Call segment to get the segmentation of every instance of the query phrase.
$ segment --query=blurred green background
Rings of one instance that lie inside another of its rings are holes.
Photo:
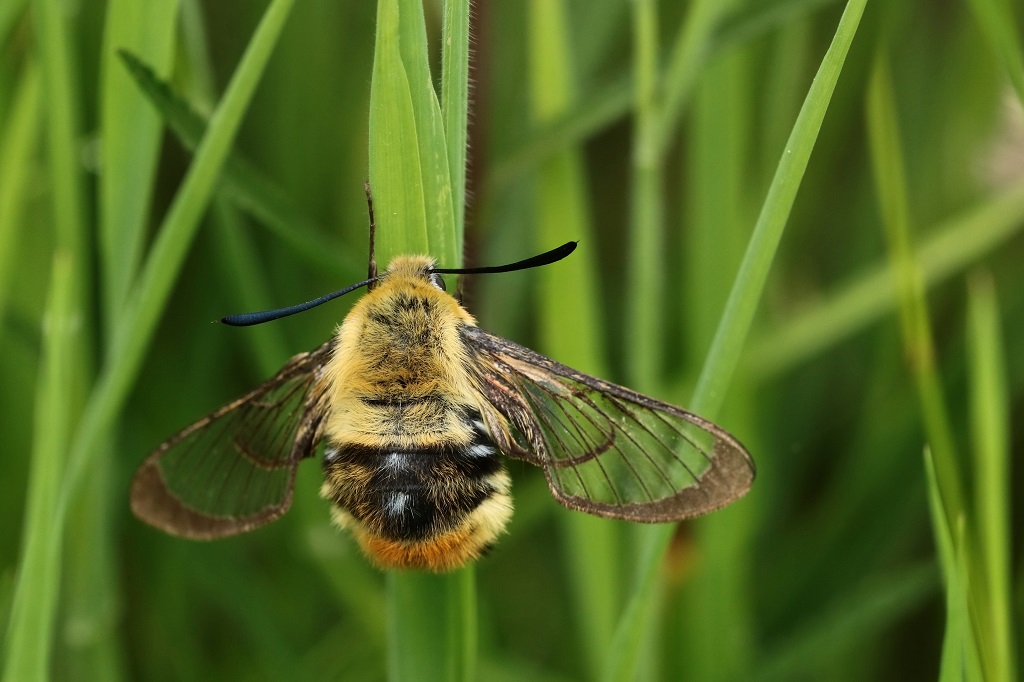
[[[707,357],[742,349],[736,369],[702,393],[699,405],[752,450],[759,476],[750,495],[725,511],[677,528],[665,551],[644,559],[652,531],[568,512],[550,498],[540,472],[511,461],[517,510],[508,534],[466,581],[475,613],[466,679],[906,680],[1015,678],[1024,604],[1018,470],[1009,465],[1022,440],[1024,312],[1024,65],[1020,8],[999,0],[872,2],[859,21],[836,0],[532,0],[481,0],[473,6],[465,261],[472,264],[509,263],[571,238],[582,242],[569,271],[515,273],[464,281],[465,303],[484,327],[583,370],[687,406]],[[365,277],[369,102],[377,8],[370,2],[319,0],[231,3],[190,0],[1,0],[0,16],[0,612],[3,616],[5,680],[232,679],[432,679],[447,651],[420,651],[414,664],[397,660],[406,623],[447,632],[425,577],[408,599],[330,525],[315,462],[301,466],[292,512],[268,528],[217,543],[193,543],[163,535],[132,518],[126,501],[131,474],[147,452],[178,429],[259,383],[292,355],[323,343],[355,297],[264,327],[242,331],[209,324],[223,314],[289,305]],[[245,73],[255,94],[213,114],[211,130],[241,116],[240,132],[194,151],[169,129],[116,52],[123,47],[154,69],[156,90],[208,119]],[[714,337],[733,286],[758,308],[749,334]],[[438,93],[445,3],[426,0],[425,21]],[[736,280],[741,261],[771,270],[765,283]],[[780,242],[750,240],[757,224],[787,226]],[[822,124],[792,130],[799,114],[828,106]],[[653,592],[633,602],[645,566],[653,567]],[[834,93],[811,91],[829,69],[839,77]],[[857,31],[845,62],[827,49]],[[785,164],[814,145],[807,172]],[[794,204],[772,200],[798,189]]]

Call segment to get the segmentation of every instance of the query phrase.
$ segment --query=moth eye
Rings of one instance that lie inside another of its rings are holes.
[[[430,273],[429,278],[431,283],[437,288],[442,291],[446,291],[446,286],[443,278],[440,274],[434,273]]]

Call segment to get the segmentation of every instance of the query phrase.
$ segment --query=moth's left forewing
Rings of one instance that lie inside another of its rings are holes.
[[[245,532],[278,518],[290,508],[296,468],[301,460],[312,455],[320,438],[320,425],[323,412],[320,369],[330,354],[330,342],[313,351],[295,356],[275,376],[246,395],[194,423],[159,446],[141,465],[132,482],[131,507],[138,518],[171,534],[196,539],[213,539]]]
[[[509,456],[525,459],[543,467],[553,494],[564,506],[602,516],[647,522],[675,521],[708,513],[746,494],[754,478],[754,465],[745,448],[736,439],[716,425],[692,413],[561,365],[528,349],[474,327],[467,327],[463,335],[468,347],[474,352],[478,384],[487,402],[508,422],[495,435],[496,444]]]

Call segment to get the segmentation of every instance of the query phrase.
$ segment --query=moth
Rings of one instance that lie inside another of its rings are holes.
[[[354,535],[365,554],[380,567],[448,571],[477,559],[496,543],[512,515],[511,483],[502,458],[520,459],[542,468],[553,497],[568,509],[637,522],[672,522],[704,514],[744,496],[755,477],[755,465],[743,445],[723,429],[693,413],[577,371],[478,327],[469,312],[446,291],[442,274],[505,272],[554,263],[575,250],[575,241],[510,266],[471,269],[443,269],[427,256],[394,257],[385,272],[370,279],[293,308],[225,317],[222,322],[243,327],[298,312],[364,286],[370,289],[352,308],[331,339],[313,351],[296,355],[265,383],[189,426],[157,447],[142,464],[132,482],[131,507],[140,519],[171,534],[196,539],[214,539],[249,531],[281,517],[292,503],[297,466],[324,447],[322,496],[331,502],[334,522]]]

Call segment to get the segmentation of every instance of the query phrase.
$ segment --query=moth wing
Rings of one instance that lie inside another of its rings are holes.
[[[505,419],[497,420],[484,409],[484,418],[499,448],[509,455],[543,466],[552,494],[566,507],[606,517],[645,522],[676,521],[704,514],[728,504],[747,493],[755,475],[754,463],[743,445],[717,425],[685,410],[566,367],[528,349],[472,326],[463,333],[468,347],[475,351],[477,382],[488,403]]]
[[[330,341],[314,351],[294,356],[276,375],[246,395],[221,408],[181,431],[152,452],[134,475],[131,491],[131,508],[138,518],[168,533],[194,539],[212,539],[242,533],[279,518],[291,505],[296,467],[302,459],[312,456],[320,439],[320,423],[323,412],[318,377],[320,368],[327,360],[331,347]]]

